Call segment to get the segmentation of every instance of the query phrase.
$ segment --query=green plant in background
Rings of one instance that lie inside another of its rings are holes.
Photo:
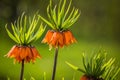
[[[108,61],[106,58],[106,52],[100,51],[99,52],[90,58],[88,60],[88,57],[85,57],[84,53],[82,58],[84,69],[82,69],[73,65],[68,62],[66,62],[69,66],[76,70],[81,72],[85,74],[79,79],[82,80],[118,80],[117,77],[118,72],[119,74],[120,68],[120,67],[116,66],[115,65],[115,60],[114,58],[110,58]]]
[[[48,30],[48,31],[45,37],[42,42],[45,43],[49,44],[51,50],[52,46],[53,47],[55,48],[55,52],[54,63],[53,69],[52,80],[56,79],[55,78],[56,68],[58,53],[59,46],[60,48],[61,46],[61,48],[66,45],[68,45],[72,43],[76,42],[76,40],[73,35],[71,31],[68,28],[72,26],[78,19],[80,15],[79,11],[78,10],[78,9],[73,8],[71,12],[70,10],[72,1],[70,0],[70,3],[69,3],[67,8],[65,8],[66,4],[66,0],[60,0],[59,4],[54,6],[53,8],[52,0],[50,0],[50,2],[47,8],[47,13],[49,20],[47,20],[40,15],[39,16],[48,26],[52,28],[52,30]]]
[[[44,32],[45,28],[44,29],[42,24],[39,24],[39,21],[40,17],[39,19],[38,14],[34,14],[34,16],[33,17],[29,17],[24,13],[20,16],[22,17],[18,17],[18,20],[13,23],[11,23],[12,31],[11,33],[10,31],[7,27],[7,25],[5,26],[6,28],[6,30],[10,38],[17,43],[17,44],[13,46],[11,50],[10,50],[6,56],[10,58],[15,58],[15,61],[19,62],[20,64],[21,62],[21,69],[20,80],[23,80],[24,67],[24,63],[31,62],[31,61],[34,62],[36,58],[41,58],[40,54],[39,53],[35,47],[31,45],[33,44],[32,43],[39,39],[43,32]]]

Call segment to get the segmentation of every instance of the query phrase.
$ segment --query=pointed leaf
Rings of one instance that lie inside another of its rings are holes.
[[[15,24],[14,26],[11,22],[12,30],[17,41],[20,43],[18,34],[17,33],[15,29]]]
[[[8,34],[11,39],[17,43],[19,43],[16,39],[7,28],[7,24],[5,27]]]
[[[53,29],[55,29],[53,25],[48,21],[46,19],[39,15],[40,18],[49,26]]]

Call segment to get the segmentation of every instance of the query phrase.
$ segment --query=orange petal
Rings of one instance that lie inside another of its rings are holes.
[[[51,39],[54,32],[50,30],[48,30],[43,40],[41,41],[44,43],[48,43],[49,44]]]
[[[54,47],[58,47],[59,39],[59,32],[54,32],[54,33],[50,41],[50,44]]]
[[[41,58],[41,55],[40,57],[39,53],[35,47],[30,48],[32,49],[34,59],[35,58]]]
[[[33,55],[31,47],[28,49],[28,53],[30,53],[28,55],[29,59],[32,59]]]
[[[21,46],[19,50],[20,50],[19,55],[21,59],[24,59],[25,47]]]
[[[26,62],[30,62],[31,58],[27,56],[25,60]]]
[[[65,39],[64,38],[65,45],[69,45],[70,43],[70,37],[68,33],[68,31],[64,31],[66,32],[63,32]]]
[[[64,32],[65,38],[65,43],[66,45],[76,42],[76,40],[73,35],[72,32],[68,30],[69,31]]]
[[[29,52],[29,47],[27,45],[25,48],[24,58],[26,58],[28,56]]]
[[[58,38],[59,42],[59,46],[62,47],[64,46],[64,37],[62,32],[60,32],[59,35],[59,40]]]
[[[71,41],[72,43],[77,42],[73,35],[71,31],[68,31],[69,35],[71,35]]]
[[[17,56],[16,58],[15,56],[16,62],[21,62],[23,60],[19,57],[21,56]]]
[[[11,58],[16,57],[16,55],[18,51],[18,47],[16,46],[17,45],[13,46],[6,56]]]

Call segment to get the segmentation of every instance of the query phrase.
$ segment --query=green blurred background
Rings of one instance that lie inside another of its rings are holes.
[[[119,66],[120,66],[119,62],[120,58],[120,15],[119,17],[120,12],[119,7],[120,9],[120,1],[118,0],[73,0],[72,4],[72,8],[74,6],[80,10],[81,11],[81,15],[78,21],[70,28],[76,38],[78,42],[77,43],[67,47],[60,49],[57,68],[56,80],[61,80],[62,77],[65,77],[65,80],[72,80],[73,75],[75,75],[76,80],[80,80],[79,79],[82,74],[83,73],[75,71],[65,64],[65,60],[73,64],[82,68],[82,65],[81,56],[84,51],[88,56],[92,54],[94,52],[100,49],[106,50],[108,53],[108,57],[112,57],[116,58],[116,60]],[[11,80],[19,80],[20,65],[19,63],[13,64],[13,59],[9,59],[3,56],[11,49],[11,48],[15,43],[9,38],[5,30],[5,29],[4,25],[7,23],[14,22],[23,11],[30,15],[34,14],[37,11],[43,16],[47,18],[46,9],[47,6],[49,2],[49,0],[0,0],[0,80],[7,80],[8,76]],[[43,78],[43,73],[46,72],[47,78],[47,80],[50,80],[52,71],[54,53],[54,49],[53,48],[50,52],[48,49],[49,49],[48,45],[44,44],[41,43],[41,41],[44,36],[48,28],[47,26],[47,28],[41,39],[40,39],[34,44],[39,51],[42,56],[42,60],[37,59],[37,60],[35,64],[29,63],[25,64],[25,73],[24,77],[28,80],[29,80],[32,75],[37,80],[42,80]],[[53,0],[53,3],[55,4],[59,1],[57,0]],[[67,3],[69,3],[69,0],[67,0]]]

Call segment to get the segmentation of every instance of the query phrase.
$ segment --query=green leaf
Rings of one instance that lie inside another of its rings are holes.
[[[27,25],[27,16],[25,16],[24,21],[24,33],[26,33]]]
[[[16,42],[17,43],[18,43],[20,42],[16,40],[16,39],[7,28],[7,24],[6,23],[5,27],[8,34],[10,38]]]
[[[64,19],[65,19],[69,11],[71,6],[72,0],[70,0],[70,2],[67,9],[65,13]]]
[[[17,41],[20,43],[19,36],[18,32],[20,31],[16,31],[16,27],[14,23],[14,26],[11,22],[12,30]]]
[[[53,18],[55,26],[57,26],[57,22],[56,11],[56,6],[55,6],[52,13],[54,13],[50,15],[53,15]]]
[[[52,6],[50,6],[49,9],[49,13],[48,14],[52,17],[50,19],[51,23],[55,29],[56,27],[57,29],[57,25],[56,16],[56,10],[55,12],[56,8],[56,5],[52,11]]]
[[[36,15],[34,15],[34,16],[31,23],[30,22],[30,26],[27,32],[26,37],[26,41],[28,41],[30,37],[30,35],[32,35],[34,31],[36,24],[36,20],[35,19]],[[29,20],[30,20],[30,19],[29,18]]]
[[[50,12],[50,5],[48,5],[47,10],[47,14],[50,21],[53,26],[55,26],[54,21],[52,17],[52,14]]]
[[[20,18],[20,27],[23,27],[23,19],[25,12],[23,12]]]
[[[65,63],[75,70],[78,70],[78,67],[75,66],[66,61]]]
[[[74,12],[75,8],[73,8],[69,16],[63,23],[62,27],[63,29],[66,25],[66,23],[67,25],[72,16]]]
[[[27,43],[28,44],[29,44],[36,41],[38,38],[39,40],[39,36],[40,38],[42,34],[45,30],[45,27],[44,29],[42,24],[41,24],[37,32],[33,34],[33,38],[32,36]]]
[[[61,8],[62,0],[59,0],[58,9],[58,16],[60,14]]]
[[[45,31],[46,27],[46,26],[43,28],[42,22],[36,34],[36,40],[41,37],[42,33]]]
[[[69,66],[75,70],[80,71],[84,73],[85,73],[85,71],[73,65],[66,61],[65,63]]]
[[[120,70],[119,66],[117,69],[116,67],[115,73],[113,75],[111,80],[112,80],[117,76],[120,71]]]
[[[83,65],[85,69],[86,73],[87,71],[87,67],[85,63],[85,54],[83,53],[82,57]]]
[[[108,74],[109,74],[110,71],[111,69],[111,68],[108,69],[105,71],[104,75],[103,74],[104,78],[106,80],[108,79],[109,76]],[[105,75],[105,76],[104,76]]]
[[[60,19],[61,23],[60,21],[61,26],[62,26],[64,19],[65,12],[64,14],[65,10],[65,8],[66,0],[64,0],[61,10],[60,14],[61,12],[61,21]]]
[[[19,24],[20,20],[20,18],[19,16],[16,22],[16,25],[18,29],[19,31],[20,29],[20,22]],[[15,23],[14,24],[15,26]]]
[[[64,28],[68,28],[72,26],[78,19],[80,15],[79,15],[75,18],[76,19],[70,20],[68,24],[64,25]]]
[[[55,29],[53,25],[48,21],[46,19],[39,15],[40,18],[49,26],[53,29]]]

